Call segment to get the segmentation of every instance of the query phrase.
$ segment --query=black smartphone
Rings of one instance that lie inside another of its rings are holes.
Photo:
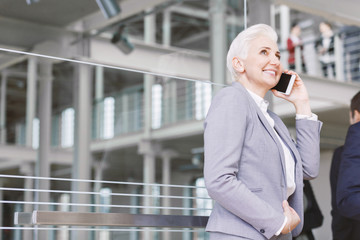
[[[280,92],[285,94],[286,95],[290,95],[293,85],[295,81],[296,75],[286,74],[287,73],[282,73],[281,77],[280,77],[279,81],[276,86],[272,88]]]

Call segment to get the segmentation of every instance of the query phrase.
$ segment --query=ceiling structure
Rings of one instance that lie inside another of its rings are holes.
[[[26,104],[27,61],[21,55],[3,50],[7,49],[38,53],[58,57],[72,58],[77,56],[77,50],[76,43],[85,39],[104,35],[111,36],[121,24],[126,24],[126,33],[130,38],[144,40],[144,17],[148,14],[146,9],[153,8],[152,14],[156,13],[156,39],[157,43],[162,43],[162,22],[164,10],[171,10],[171,46],[205,52],[209,52],[209,6],[208,1],[168,0],[125,0],[119,1],[121,12],[108,20],[101,12],[95,0],[64,0],[60,1],[54,0],[42,0],[28,5],[26,0],[13,1],[9,0],[0,1],[0,71],[11,65],[11,70],[7,70],[7,103],[12,106],[7,116],[8,123],[15,122],[24,115]],[[69,74],[73,72],[71,63],[60,63],[54,64],[54,77],[53,108],[58,109],[62,106],[69,106],[72,102],[72,78]],[[125,72],[106,70],[106,80],[105,93],[110,93],[124,85],[129,77],[124,76]],[[229,0],[229,11],[232,15],[241,13],[242,1]],[[132,81],[135,77],[141,81],[141,77],[130,73]],[[120,78],[123,81],[115,81]]]

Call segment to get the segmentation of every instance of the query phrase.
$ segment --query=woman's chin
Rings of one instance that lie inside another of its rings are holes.
[[[268,85],[269,88],[272,88],[277,85],[278,81],[277,79],[273,78],[268,78],[263,82],[267,85]]]

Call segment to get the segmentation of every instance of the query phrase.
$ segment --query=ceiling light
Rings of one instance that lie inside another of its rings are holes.
[[[38,0],[26,0],[26,3],[29,5],[33,4],[31,3],[36,3],[40,1]]]
[[[134,48],[133,44],[130,43],[128,39],[124,33],[124,26],[120,27],[119,29],[116,33],[115,32],[111,40],[111,44],[112,43],[118,47],[123,53],[127,54],[131,53],[134,49]]]
[[[121,12],[120,8],[116,0],[96,0],[96,1],[98,5],[105,17],[109,19],[110,18],[115,16]]]

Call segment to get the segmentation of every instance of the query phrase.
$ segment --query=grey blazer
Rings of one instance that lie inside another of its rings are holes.
[[[205,129],[204,136],[204,149],[205,153],[204,176],[207,190],[210,196],[216,201],[205,230],[212,232],[219,232],[238,236],[249,239],[278,239],[274,235],[280,228],[284,220],[282,201],[286,199],[286,175],[283,149],[274,131],[259,108],[244,87],[239,82],[234,82],[231,86],[220,90],[214,98],[204,124]],[[320,154],[319,145],[321,122],[303,119],[296,121],[297,143],[293,141],[285,125],[277,115],[269,111],[270,116],[274,119],[276,130],[293,155],[295,162],[295,178],[296,188],[294,193],[288,199],[290,205],[298,213],[303,223],[303,179],[313,179],[318,175]],[[296,236],[301,232],[302,223],[291,233]]]

